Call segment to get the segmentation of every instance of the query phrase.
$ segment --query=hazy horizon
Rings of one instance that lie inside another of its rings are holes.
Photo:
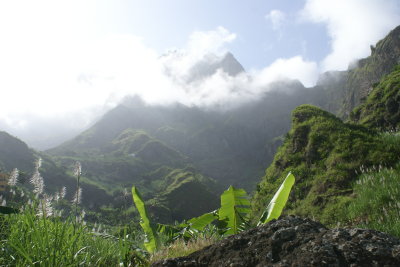
[[[374,45],[400,22],[400,4],[395,0],[308,1],[270,1],[266,3],[260,0],[243,3],[233,3],[229,1],[192,3],[176,0],[167,2],[154,0],[149,2],[131,1],[71,1],[65,2],[43,1],[17,1],[0,3],[0,58],[0,85],[3,95],[0,101],[0,130],[5,130],[31,144],[28,137],[62,136],[69,138],[91,124],[94,120],[119,103],[125,96],[138,95],[150,104],[162,104],[179,103],[198,106],[229,105],[233,103],[250,101],[269,89],[269,83],[285,79],[297,79],[307,87],[315,85],[318,75],[328,70],[345,70],[350,62],[370,55],[370,45]],[[232,76],[221,70],[191,82],[193,71],[200,63],[207,66],[221,59],[229,50],[247,72]]]

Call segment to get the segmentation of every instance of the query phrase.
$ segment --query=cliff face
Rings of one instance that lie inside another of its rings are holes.
[[[383,78],[379,84],[375,86],[363,104],[354,109],[350,116],[350,119],[355,122],[362,124],[370,128],[374,128],[383,131],[389,131],[398,130],[400,126],[400,66],[395,71]]]
[[[377,43],[375,47],[371,46],[371,55],[364,59],[358,60],[356,67],[348,71],[346,84],[343,91],[344,93],[344,97],[342,109],[338,113],[346,118],[350,115],[350,112],[364,100],[372,90],[374,84],[378,83],[383,76],[389,74],[397,64],[400,64],[400,25],[393,30],[383,39]]]

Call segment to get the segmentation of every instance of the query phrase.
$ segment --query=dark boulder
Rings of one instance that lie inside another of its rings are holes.
[[[400,266],[400,240],[386,234],[376,231],[356,228],[334,229],[328,229],[318,222],[293,216],[289,216],[271,222],[266,225],[249,230],[237,235],[231,236],[213,245],[209,246],[186,257],[164,260],[155,263],[151,266],[166,266],[170,267],[177,266],[281,266],[373,266]]]

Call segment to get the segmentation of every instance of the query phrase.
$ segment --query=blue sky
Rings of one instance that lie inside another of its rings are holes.
[[[396,0],[263,0],[112,0],[68,0],[63,1],[47,0],[15,0],[0,2],[0,128],[23,138],[35,131],[52,128],[81,130],[118,103],[126,95],[138,95],[151,104],[168,104],[178,102],[187,105],[208,106],[231,106],[254,100],[262,93],[270,89],[271,82],[287,79],[297,79],[307,87],[313,86],[321,73],[330,70],[345,70],[352,61],[370,55],[370,47],[385,36],[392,29],[400,24],[400,2]],[[210,54],[220,57],[228,51],[232,52],[248,72],[233,78],[220,71],[207,78],[195,83],[186,83],[191,69],[197,62],[216,60]]]
[[[280,57],[291,57],[296,55],[303,54],[305,58],[319,62],[329,51],[329,41],[324,24],[309,23],[299,19],[299,14],[306,1],[291,1],[287,0],[281,1],[240,1],[236,0],[198,1],[173,0],[169,1],[150,0],[148,1],[114,1],[111,6],[108,1],[98,1],[98,14],[97,19],[103,31],[110,33],[132,34],[144,37],[144,42],[161,53],[167,49],[184,47],[188,37],[193,31],[208,31],[221,26],[237,34],[237,39],[227,47],[246,68],[259,68],[264,67]],[[266,16],[273,10],[280,10],[285,13],[285,20],[279,30],[274,30],[271,22]]]

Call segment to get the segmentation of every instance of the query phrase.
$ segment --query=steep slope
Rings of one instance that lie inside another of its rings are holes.
[[[288,205],[289,212],[303,216],[316,218],[325,223],[336,223],[342,207],[352,192],[352,184],[357,177],[356,170],[363,166],[368,167],[381,165],[386,166],[393,166],[399,159],[400,147],[385,147],[382,143],[381,135],[375,131],[353,124],[345,123],[333,115],[316,107],[309,105],[301,105],[292,112],[292,128],[287,135],[283,144],[276,154],[273,162],[267,170],[265,175],[258,187],[254,200],[254,208],[256,212],[260,212],[261,208],[266,205],[286,175],[290,170],[296,177],[296,183]]]
[[[353,121],[362,124],[368,127],[384,131],[389,131],[398,130],[400,125],[400,67],[398,66],[394,72],[383,78],[381,82],[375,86],[363,104],[354,109],[349,118]]]
[[[219,70],[224,72],[231,76],[235,76],[245,71],[241,64],[240,64],[232,54],[228,52],[225,56],[220,59],[219,58],[209,59],[204,59],[196,64],[190,69],[188,77],[186,81],[190,83],[195,81],[200,80],[213,75]]]
[[[348,71],[346,85],[344,89],[344,95],[343,106],[339,113],[345,117],[348,117],[351,111],[363,101],[371,91],[374,84],[378,83],[383,76],[388,74],[393,70],[394,66],[400,63],[400,25],[393,30],[383,39],[377,43],[375,47],[371,45],[371,55],[364,59],[359,60],[355,65],[356,67],[351,69]]]

